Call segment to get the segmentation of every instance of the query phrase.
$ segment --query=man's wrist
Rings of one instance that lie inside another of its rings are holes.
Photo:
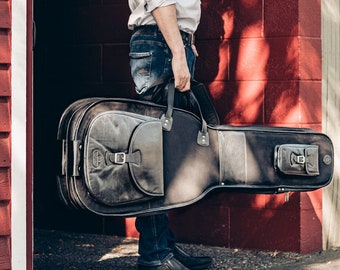
[[[179,57],[187,55],[185,53],[185,49],[184,44],[181,46],[177,46],[173,48],[170,48],[171,51],[173,56],[177,56]]]

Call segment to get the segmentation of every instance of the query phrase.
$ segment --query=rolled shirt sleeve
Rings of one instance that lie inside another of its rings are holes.
[[[128,27],[131,31],[137,26],[156,24],[151,12],[158,7],[166,6],[176,4],[177,16],[178,24],[180,29],[186,32],[190,33],[194,33],[198,26],[200,20],[201,12],[201,0],[129,0],[129,5],[131,12],[128,23]]]
[[[169,5],[176,4],[176,0],[146,0],[145,3],[145,9],[147,12],[151,12],[155,9],[159,7],[167,6]]]

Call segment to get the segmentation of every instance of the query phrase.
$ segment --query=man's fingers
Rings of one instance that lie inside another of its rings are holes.
[[[190,76],[189,78],[181,79],[176,79],[175,77],[175,88],[182,92],[190,90]]]
[[[186,91],[190,90],[190,79],[189,79],[186,84],[184,88],[183,87],[183,92]]]
[[[190,90],[190,81],[186,82],[188,83],[182,84],[176,84],[175,82],[175,88],[181,92],[187,91]]]

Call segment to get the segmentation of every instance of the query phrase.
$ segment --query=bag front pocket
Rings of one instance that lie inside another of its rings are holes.
[[[94,199],[104,204],[109,205],[129,204],[152,199],[164,195],[163,172],[163,158],[162,123],[157,119],[150,117],[124,112],[108,112],[100,115],[93,120],[89,127],[88,134],[84,144],[84,177],[87,188]]]

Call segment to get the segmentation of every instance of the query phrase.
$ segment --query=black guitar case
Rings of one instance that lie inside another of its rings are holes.
[[[168,104],[164,106],[149,102],[128,99],[108,98],[89,98],[76,101],[65,110],[60,120],[57,137],[61,145],[61,171],[57,182],[60,196],[65,204],[73,208],[82,209],[104,216],[134,216],[152,214],[189,205],[199,200],[213,190],[222,189],[230,191],[260,193],[278,193],[294,191],[311,191],[326,186],[331,181],[333,173],[333,148],[331,140],[324,134],[309,129],[254,126],[243,127],[207,124],[200,109],[198,115],[185,110],[173,107],[173,85],[169,84]]]

